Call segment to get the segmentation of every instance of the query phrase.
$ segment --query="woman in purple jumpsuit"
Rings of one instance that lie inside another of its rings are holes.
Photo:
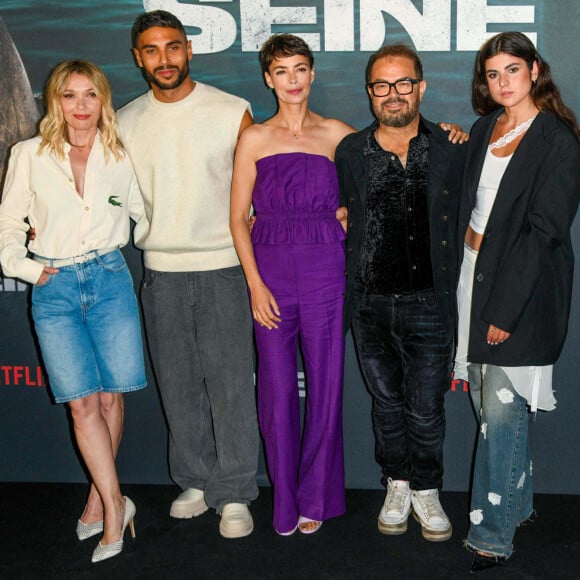
[[[339,194],[334,159],[335,148],[344,136],[354,130],[338,120],[324,118],[308,109],[308,98],[314,75],[312,52],[303,40],[290,34],[273,35],[261,48],[260,59],[266,83],[278,100],[278,112],[264,123],[251,126],[242,134],[236,154],[231,201],[231,228],[234,240],[249,286],[258,354],[258,412],[274,494],[274,528],[280,535],[289,535],[297,529],[306,534],[316,532],[324,520],[345,513],[342,426],[342,393],[344,350],[342,316],[344,287],[344,229],[337,217],[344,217],[338,207]],[[300,408],[297,381],[297,351],[299,343],[303,354],[308,394],[303,431],[300,424]],[[248,217],[252,203],[257,217],[250,237]]]

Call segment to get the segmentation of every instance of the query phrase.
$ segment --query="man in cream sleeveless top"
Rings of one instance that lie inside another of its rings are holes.
[[[180,21],[170,13],[159,10],[140,15],[132,27],[133,56],[152,89],[119,110],[120,135],[134,165],[151,225],[149,233],[138,246],[144,251],[145,274],[141,293],[149,348],[169,429],[169,462],[172,479],[184,490],[171,505],[170,516],[187,519],[203,514],[210,506],[221,514],[220,531],[224,537],[237,538],[251,534],[254,525],[247,505],[258,495],[255,478],[258,454],[258,437],[253,380],[252,327],[245,282],[229,230],[229,199],[234,152],[240,132],[252,122],[249,102],[189,78],[189,64],[193,51]]]

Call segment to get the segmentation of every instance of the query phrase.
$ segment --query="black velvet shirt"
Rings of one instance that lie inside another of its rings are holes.
[[[418,135],[410,141],[406,168],[402,165],[397,155],[382,149],[377,142],[373,132],[369,133],[363,152],[367,158],[369,171],[365,228],[357,277],[358,281],[371,293],[385,294],[414,292],[434,287],[430,251],[429,218],[427,188],[429,141],[426,127],[420,122]]]

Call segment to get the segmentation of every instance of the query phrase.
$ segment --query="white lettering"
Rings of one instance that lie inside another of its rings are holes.
[[[450,51],[451,9],[451,0],[423,0],[423,13],[416,8],[411,0],[360,0],[360,42],[362,51],[375,51],[385,43],[385,24],[382,12],[387,12],[405,28],[418,51]]]
[[[237,33],[236,21],[230,13],[220,8],[207,6],[197,6],[181,3],[174,0],[143,0],[144,11],[150,11],[161,9],[170,12],[180,19],[184,27],[193,26],[201,30],[200,34],[188,35],[188,39],[191,40],[193,54],[204,54],[224,51],[231,47],[235,41]],[[231,2],[231,0],[212,0],[219,2]]]
[[[510,29],[517,30],[535,22],[535,8],[534,4],[518,5],[488,5],[489,0],[361,0],[310,0],[311,6],[272,6],[272,0],[239,0],[239,23],[242,52],[256,52],[273,32],[284,32],[286,26],[305,25],[305,30],[291,30],[304,39],[314,51],[327,51],[354,52],[356,39],[355,16],[358,9],[360,27],[359,37],[360,51],[375,51],[390,40],[387,36],[387,16],[395,20],[407,32],[417,51],[450,51],[452,47],[452,20],[454,7],[456,11],[456,51],[477,51],[483,42],[496,33],[487,29],[496,24],[510,24]],[[142,0],[145,10],[163,9],[173,13],[188,27],[195,27],[200,32],[188,35],[195,54],[215,53],[229,49],[235,43],[238,33],[236,19],[225,7],[209,6],[204,4],[234,5],[234,0],[200,0],[196,5],[175,0]],[[308,27],[324,22],[324,47],[321,46],[321,33],[308,31]],[[537,33],[523,31],[536,44]]]
[[[354,29],[354,0],[326,0],[324,4],[325,40],[325,51],[343,51],[350,52],[354,51],[355,32]]]
[[[497,32],[487,32],[487,25],[496,23],[507,24],[524,23],[529,24],[534,22],[535,13],[534,6],[527,5],[523,6],[487,6],[487,0],[457,0],[457,34],[456,43],[458,51],[477,51],[486,40],[493,36]],[[535,45],[537,41],[537,33],[524,32]],[[514,25],[513,30],[518,29]]]
[[[240,15],[242,38],[242,51],[259,51],[260,47],[272,33],[272,24],[280,25],[317,24],[316,7],[272,7],[269,0],[240,0]],[[309,33],[295,32],[296,35],[301,37],[310,47],[314,51],[320,51],[320,35],[316,33]]]

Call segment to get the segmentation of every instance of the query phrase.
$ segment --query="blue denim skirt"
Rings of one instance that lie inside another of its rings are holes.
[[[146,386],[141,328],[138,307],[131,276],[124,258],[119,249],[83,262],[61,267],[57,265],[59,272],[51,276],[44,286],[35,285],[32,294],[32,315],[52,393],[57,403],[64,403],[99,392],[122,393],[140,389]]]

